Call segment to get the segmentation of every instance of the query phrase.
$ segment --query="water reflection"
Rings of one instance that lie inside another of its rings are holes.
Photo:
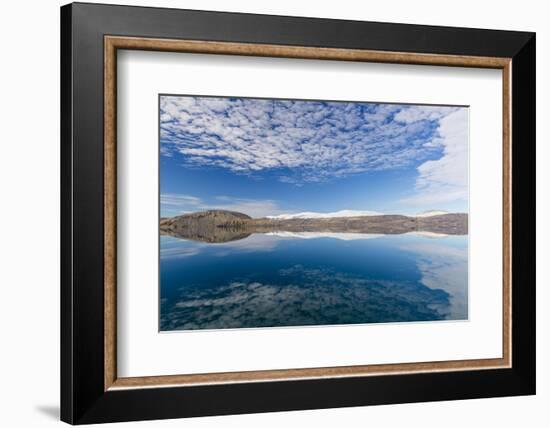
[[[161,236],[161,303],[160,326],[162,331],[193,329],[211,329],[397,322],[451,320],[467,319],[467,237],[421,236],[413,234],[394,236],[379,235],[375,236],[295,236],[271,234],[254,234],[242,240],[215,244],[196,242]]]
[[[439,309],[446,319],[466,319],[468,316],[468,298],[467,294],[468,290],[468,254],[465,248],[460,248],[444,245],[440,243],[417,243],[402,247],[406,250],[414,252],[417,256],[417,266],[422,275],[421,282],[432,289],[441,289],[445,291],[449,294],[449,304],[446,309],[442,308]]]

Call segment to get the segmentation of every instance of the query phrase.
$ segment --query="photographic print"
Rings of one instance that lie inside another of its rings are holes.
[[[468,320],[468,106],[458,106],[204,96],[160,94],[159,99],[160,233],[160,331],[313,326],[357,324],[453,321]]]

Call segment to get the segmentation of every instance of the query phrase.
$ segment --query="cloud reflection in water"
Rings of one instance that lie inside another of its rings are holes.
[[[161,303],[160,326],[161,331],[183,330],[353,324],[450,320],[468,319],[467,237],[451,238],[429,238],[415,235],[385,236],[374,238],[345,240],[329,237],[302,239],[298,237],[256,234],[239,241],[216,244],[201,243],[165,237],[161,238],[161,263],[174,270],[161,285]]]

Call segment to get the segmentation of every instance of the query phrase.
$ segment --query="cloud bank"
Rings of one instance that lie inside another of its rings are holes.
[[[438,136],[432,142],[443,147],[443,155],[439,159],[426,161],[417,168],[419,174],[416,183],[416,194],[401,201],[408,204],[437,206],[439,204],[460,200],[467,200],[468,196],[468,109],[459,109],[439,120]]]
[[[271,215],[279,215],[287,212],[280,208],[277,201],[269,199],[253,199],[233,197],[222,195],[216,196],[209,202],[195,196],[180,194],[163,193],[160,197],[162,211],[169,215],[178,215],[196,211],[218,209],[240,212],[256,218]]]
[[[160,101],[161,153],[166,156],[181,155],[183,163],[193,166],[221,167],[236,173],[252,175],[261,171],[272,171],[281,181],[297,184],[324,181],[363,172],[385,170],[417,165],[440,154],[441,146],[433,141],[438,137],[439,121],[457,109],[452,107],[415,106],[388,104],[223,98],[180,96],[162,96]]]

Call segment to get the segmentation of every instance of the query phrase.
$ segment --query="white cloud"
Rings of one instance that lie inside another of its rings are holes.
[[[177,206],[175,207],[199,205],[201,202],[200,198],[189,195],[175,194],[161,194],[161,204],[166,205]]]
[[[449,115],[439,120],[439,137],[433,141],[443,147],[443,155],[440,159],[426,161],[417,168],[419,174],[416,183],[416,194],[401,201],[408,204],[427,205],[433,206],[450,202],[467,200],[468,194],[468,109],[459,109]]]
[[[275,215],[282,214],[286,212],[279,207],[276,201],[270,200],[257,200],[238,198],[232,198],[234,199],[225,200],[220,203],[208,204],[204,205],[204,209],[221,209],[240,212],[255,218],[264,217],[271,215]],[[276,213],[278,214],[271,214]]]
[[[279,215],[287,212],[279,207],[277,201],[266,199],[256,199],[238,198],[225,195],[221,195],[214,198],[211,202],[207,202],[200,198],[191,195],[173,194],[161,194],[161,206],[172,215],[175,214],[183,214],[189,212],[218,209],[241,212],[255,218],[273,215]]]
[[[432,143],[439,120],[456,108],[337,102],[315,102],[272,100],[163,96],[161,101],[161,154],[166,155],[181,154],[185,163],[197,166],[211,166],[225,168],[237,173],[252,174],[266,170],[276,171],[280,181],[301,185],[305,182],[317,182],[363,172],[399,168],[415,165],[434,154],[439,148]]]
[[[438,120],[448,115],[457,109],[455,107],[435,106],[408,106],[397,113],[394,118],[395,120],[406,123],[412,123],[424,120],[429,120],[431,121]]]

